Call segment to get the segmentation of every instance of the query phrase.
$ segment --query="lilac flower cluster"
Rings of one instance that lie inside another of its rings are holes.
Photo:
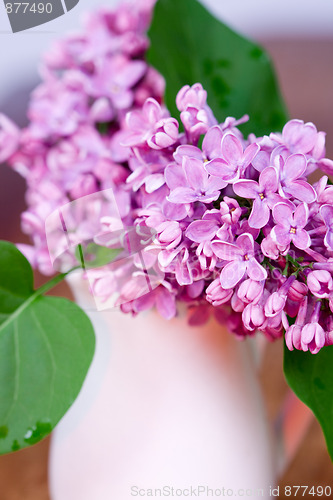
[[[333,189],[328,176],[333,174],[333,162],[325,157],[325,135],[311,123],[291,119],[281,132],[258,138],[252,135],[245,139],[238,126],[249,119],[245,116],[239,120],[229,117],[220,124],[207,104],[207,94],[200,83],[181,88],[176,99],[184,132],[179,132],[179,123],[161,104],[164,80],[143,61],[147,42],[144,32],[152,2],[136,2],[134,10],[123,5],[115,12],[101,12],[89,18],[85,34],[62,41],[49,53],[43,70],[44,82],[34,93],[29,113],[30,125],[21,132],[2,116],[0,122],[0,158],[5,159],[28,180],[28,209],[22,216],[23,229],[33,237],[33,249],[23,249],[31,261],[45,273],[53,272],[46,245],[44,221],[52,211],[69,202],[91,193],[112,187],[123,225],[154,230],[156,235],[142,251],[141,259],[134,260],[135,269],[126,280],[122,279],[128,271],[125,265],[111,266],[90,271],[94,295],[106,300],[116,289],[122,310],[134,314],[155,306],[166,319],[177,315],[177,303],[184,302],[189,310],[191,324],[204,323],[212,313],[240,339],[261,330],[270,341],[285,335],[287,347],[316,353],[325,345],[333,344]],[[96,235],[95,220],[99,221],[107,235],[118,229],[107,202],[76,222],[83,238]],[[146,269],[157,277],[152,291],[146,293]],[[317,170],[326,174],[311,186],[309,176]]]
[[[103,9],[86,16],[84,32],[61,39],[49,50],[41,67],[42,82],[32,93],[28,111],[29,125],[21,131],[6,117],[0,113],[0,162],[6,161],[26,179],[28,210],[22,214],[22,228],[33,239],[33,247],[25,245],[20,247],[35,267],[48,275],[54,273],[47,245],[45,231],[45,220],[53,211],[71,201],[101,190],[112,188],[122,210],[122,217],[130,211],[130,195],[121,187],[129,172],[124,165],[128,158],[128,150],[120,145],[121,138],[127,112],[142,105],[148,97],[153,97],[160,103],[164,92],[164,79],[145,62],[145,53],[148,46],[148,40],[146,34],[155,0],[137,0],[132,2],[123,3],[115,10]],[[89,226],[89,220],[78,221],[80,234],[93,236],[94,228]],[[101,207],[101,213],[108,213],[108,206]],[[92,220],[96,221],[96,213]]]
[[[176,313],[175,301],[187,302],[190,310],[194,307],[191,323],[206,321],[212,310],[240,338],[260,330],[270,339],[276,339],[286,332],[287,347],[317,353],[324,345],[333,344],[333,189],[326,174],[312,186],[308,181],[308,176],[318,169],[333,175],[333,162],[325,158],[325,135],[312,124],[296,120],[288,121],[280,135],[275,133],[259,138],[251,135],[245,140],[238,127],[247,117],[237,122],[231,117],[219,125],[206,103],[206,94],[200,83],[180,89],[176,102],[185,132],[176,134],[178,123],[172,118],[163,115],[154,99],[148,99],[141,111],[130,112],[127,118],[127,136],[123,142],[131,147],[129,165],[132,172],[125,182],[139,195],[134,223],[157,231],[155,242],[144,250],[151,265],[164,272],[165,277],[156,291],[126,304],[126,309],[136,313],[157,303],[157,297],[163,287],[165,296],[169,295],[169,309],[163,313],[170,318]],[[132,287],[134,291],[136,277],[132,277]],[[295,318],[295,324],[289,325],[290,318]],[[143,134],[138,134],[138,122]]]

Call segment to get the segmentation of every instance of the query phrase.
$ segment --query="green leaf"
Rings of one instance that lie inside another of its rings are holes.
[[[36,443],[50,433],[75,400],[79,392],[93,357],[95,341],[93,329],[90,320],[78,306],[66,299],[55,297],[41,296],[40,291],[34,292],[32,284],[32,271],[28,262],[13,244],[6,242],[0,242],[0,311],[2,322],[0,329],[0,454],[7,453]]]
[[[284,370],[285,376],[290,387],[305,404],[310,407],[317,418],[322,428],[326,441],[328,450],[333,462],[333,346],[326,346],[320,350],[320,352],[314,355],[308,352],[298,351],[289,351],[285,344],[284,355]]]
[[[0,324],[7,319],[10,314],[21,305],[24,300],[33,294],[33,273],[29,264],[25,258],[11,243],[2,240],[0,250]]]
[[[288,119],[286,108],[279,91],[272,64],[268,55],[260,46],[239,35],[215,18],[197,0],[158,0],[155,8],[153,20],[149,33],[151,44],[148,54],[148,62],[159,70],[166,80],[166,104],[173,117],[179,116],[175,103],[176,94],[183,85],[200,82],[208,93],[208,103],[218,120],[222,122],[228,116],[239,118],[246,114],[250,115],[250,122],[243,126],[244,133],[254,132],[257,136],[280,130]]]

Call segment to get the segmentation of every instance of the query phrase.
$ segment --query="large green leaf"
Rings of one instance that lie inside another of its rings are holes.
[[[33,291],[32,278],[32,271],[28,262],[15,246],[7,242],[0,242],[0,315],[1,320],[0,333],[0,454],[7,453],[36,443],[51,431],[73,403],[79,392],[93,357],[95,341],[93,329],[90,320],[80,308],[66,299],[55,297],[45,297]]]
[[[243,127],[245,133],[253,132],[259,135],[280,130],[288,119],[286,109],[280,94],[270,58],[260,46],[237,34],[214,17],[197,0],[158,0],[155,8],[153,20],[149,33],[151,44],[148,54],[148,61],[160,71],[166,80],[166,104],[173,116],[178,116],[175,100],[176,94],[183,85],[200,82],[208,92],[208,103],[219,121],[223,121],[228,115],[238,118],[248,113],[251,121]]]
[[[295,351],[290,351],[285,345],[284,358],[284,370],[285,376],[289,385],[299,398],[308,406],[309,406],[317,418],[323,430],[330,455],[333,461],[333,346],[326,346],[317,354],[313,355],[309,352]]]

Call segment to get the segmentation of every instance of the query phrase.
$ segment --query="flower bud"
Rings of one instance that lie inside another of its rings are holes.
[[[295,280],[290,287],[288,293],[288,298],[293,301],[296,302],[302,302],[304,298],[307,294],[308,292],[308,288],[305,284]]]
[[[316,297],[321,298],[328,298],[333,289],[333,282],[331,274],[325,270],[317,270],[310,272],[307,278],[307,283],[310,290]]]
[[[303,351],[309,351],[313,354],[318,353],[321,348],[325,345],[325,339],[326,341],[325,332],[320,324],[316,322],[312,322],[307,324],[302,328],[301,335],[301,345]]]
[[[207,301],[211,303],[214,306],[218,306],[227,302],[231,297],[233,293],[232,289],[227,290],[222,288],[220,283],[220,279],[218,278],[217,278],[209,285],[206,291],[207,296],[206,294]]]
[[[231,305],[232,309],[236,312],[241,312],[244,310],[245,304],[238,296],[236,292],[235,292],[232,297],[231,300]]]
[[[262,306],[257,304],[248,304],[245,308],[242,314],[242,318],[245,326],[248,330],[252,331],[262,327],[266,320],[265,314]]]
[[[163,149],[169,147],[177,141],[178,137],[178,123],[176,119],[170,118],[163,118],[157,123],[154,131],[152,135],[148,138],[147,143],[152,149]]]
[[[302,327],[299,325],[293,324],[295,325],[291,325],[286,331],[285,336],[286,345],[291,352],[294,348],[301,350],[301,335]]]
[[[263,291],[263,285],[259,282],[255,281],[251,279],[247,279],[241,283],[237,293],[239,299],[246,303],[257,303],[260,299],[262,295]]]
[[[265,315],[269,317],[271,317],[275,316],[281,312],[284,308],[286,301],[286,296],[282,295],[278,292],[273,292],[269,297],[265,305]]]

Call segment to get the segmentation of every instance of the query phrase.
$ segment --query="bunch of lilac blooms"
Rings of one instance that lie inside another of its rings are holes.
[[[113,12],[102,12],[89,18],[85,34],[62,41],[49,53],[43,71],[44,83],[34,92],[29,112],[30,125],[21,132],[3,116],[0,122],[0,158],[5,159],[28,180],[28,209],[22,216],[23,229],[33,237],[33,248],[21,247],[33,264],[47,274],[53,271],[45,238],[45,220],[50,213],[68,202],[98,191],[112,188],[122,222],[125,226],[154,231],[155,235],[134,260],[128,277],[128,266],[120,262],[90,271],[93,294],[106,301],[116,290],[121,310],[135,314],[155,306],[166,319],[177,315],[177,304],[183,302],[188,306],[191,324],[204,323],[212,313],[240,339],[259,331],[272,341],[285,333],[287,347],[316,353],[325,345],[333,344],[333,189],[327,175],[333,174],[333,162],[325,158],[325,134],[309,123],[291,119],[281,132],[258,138],[252,135],[245,139],[238,126],[249,119],[245,116],[239,120],[229,117],[220,124],[207,104],[207,95],[200,83],[181,88],[176,99],[184,132],[179,131],[179,123],[161,104],[164,80],[143,61],[147,42],[144,32],[150,10],[139,2],[134,10],[124,6]],[[94,241],[107,241],[107,235],[118,229],[107,201],[76,220],[79,237],[94,238],[98,226],[104,230]],[[309,176],[317,170],[326,174],[311,186]],[[147,270],[156,280],[147,294]]]
[[[126,114],[130,110],[140,107],[150,95],[160,102],[164,91],[164,79],[145,62],[145,53],[148,46],[147,30],[155,0],[137,0],[121,4],[115,10],[103,9],[86,16],[84,32],[71,35],[58,41],[48,52],[41,66],[42,83],[32,93],[28,110],[29,125],[21,131],[6,117],[0,114],[0,162],[6,161],[26,179],[27,185],[26,201],[29,209],[22,214],[22,228],[33,240],[33,247],[25,245],[20,247],[35,267],[48,275],[54,273],[45,235],[45,219],[58,208],[71,201],[101,190],[112,188],[121,208],[121,216],[127,215],[130,209],[130,194],[122,188],[128,174],[126,163],[128,159],[128,150],[120,145]],[[90,235],[95,232],[88,220],[80,221],[79,234]],[[107,212],[107,205],[102,209]],[[96,221],[96,213],[92,220]]]
[[[178,122],[167,115],[154,99],[148,99],[141,110],[130,112],[127,116],[123,144],[132,149],[128,162],[131,172],[125,183],[137,193],[134,224],[154,228],[157,234],[153,244],[144,249],[151,267],[155,266],[165,274],[160,286],[148,294],[138,298],[139,272],[126,287],[138,297],[122,306],[124,310],[136,313],[155,304],[167,318],[176,314],[176,301],[186,302],[192,311],[191,322],[197,324],[206,320],[212,311],[240,338],[261,331],[270,339],[279,338],[285,330],[287,347],[317,353],[323,346],[333,343],[333,189],[326,174],[312,186],[308,181],[308,176],[318,169],[328,174],[333,173],[333,162],[325,158],[325,135],[312,124],[293,119],[285,125],[281,134],[274,133],[260,138],[251,135],[245,140],[237,125],[248,119],[229,118],[219,125],[206,101],[206,93],[200,84],[181,88],[176,101],[185,133],[178,133]]]

